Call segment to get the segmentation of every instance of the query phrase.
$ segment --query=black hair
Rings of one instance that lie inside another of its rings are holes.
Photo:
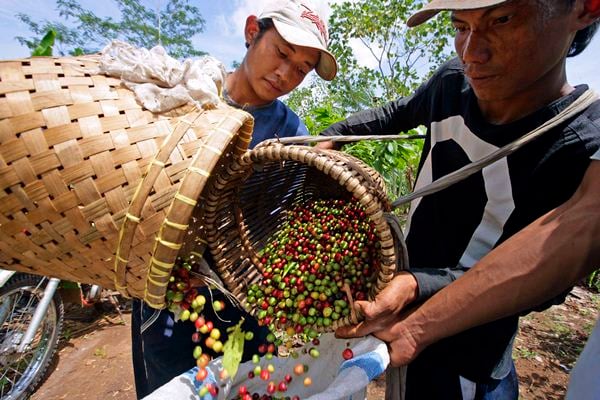
[[[270,18],[262,18],[257,20],[259,31],[255,37],[255,41],[257,41],[261,39],[265,32],[272,28],[274,28],[274,24],[272,19]],[[245,44],[246,48],[249,48],[250,45],[247,41]]]
[[[596,33],[600,24],[600,20],[596,20],[596,21],[587,27],[577,32],[567,54],[567,57],[572,57],[577,55],[581,53],[589,44]]]

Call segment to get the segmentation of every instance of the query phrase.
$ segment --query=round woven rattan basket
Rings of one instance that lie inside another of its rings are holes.
[[[117,288],[125,295],[145,299],[152,307],[163,308],[168,279],[207,181],[213,172],[223,168],[247,150],[253,127],[252,117],[244,112],[224,105],[212,110],[200,110],[185,106],[166,115],[152,114],[138,105],[132,92],[121,85],[121,80],[91,73],[98,68],[95,57],[73,58],[40,57],[0,62],[0,253],[0,268],[20,271]]]
[[[396,270],[405,268],[405,255],[403,239],[391,225],[388,212],[390,208],[383,181],[379,174],[357,159],[341,152],[318,150],[307,146],[268,144],[249,151],[220,172],[205,188],[205,220],[208,244],[215,260],[219,275],[228,289],[245,309],[255,315],[257,310],[248,303],[246,296],[248,286],[259,281],[264,268],[258,254],[269,238],[282,224],[287,210],[315,199],[354,199],[362,204],[368,217],[375,224],[381,264],[370,294],[371,298],[386,286],[393,277]],[[340,326],[357,322],[360,317],[351,314],[334,322],[331,326],[318,330],[333,330]]]

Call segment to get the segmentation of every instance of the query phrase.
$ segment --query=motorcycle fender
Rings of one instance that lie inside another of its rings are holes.
[[[9,279],[16,273],[15,271],[11,271],[0,269],[0,287],[4,286]]]

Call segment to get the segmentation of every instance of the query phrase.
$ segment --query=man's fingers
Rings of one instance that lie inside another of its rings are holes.
[[[365,318],[367,320],[379,319],[387,317],[391,314],[395,312],[394,306],[390,304],[390,299],[380,295],[372,301],[359,301],[355,302],[355,307]]]
[[[390,362],[393,367],[398,367],[406,365],[410,363],[418,354],[413,347],[411,347],[408,343],[401,339],[392,341],[388,344],[388,348],[390,357]]]
[[[374,336],[379,339],[385,342],[390,342],[397,338],[396,337],[389,329],[385,329],[373,333]]]
[[[391,342],[388,346],[389,353],[390,357],[390,362],[391,366],[396,367],[400,367],[400,366],[408,364],[409,360],[405,360],[402,353],[394,346],[393,346]]]
[[[353,338],[362,337],[367,335],[379,329],[379,321],[364,320],[355,325],[345,326],[338,328],[335,332],[335,336],[339,338]]]
[[[388,348],[390,356],[390,362],[392,366],[396,367],[408,364],[415,359],[422,349],[415,340],[413,336],[407,331],[398,330],[396,326],[396,329],[391,329],[390,331],[396,339],[388,339],[390,338],[383,339],[379,333],[377,335],[380,339],[388,342]]]

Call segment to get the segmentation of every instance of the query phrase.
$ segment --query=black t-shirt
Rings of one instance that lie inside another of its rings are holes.
[[[590,161],[590,157],[600,146],[600,102],[597,101],[584,112],[549,131],[511,155],[498,161],[466,179],[442,191],[412,202],[406,238],[410,267],[419,284],[419,300],[424,300],[457,278],[492,249],[542,215],[566,201],[576,190]],[[519,120],[505,125],[491,125],[482,116],[475,96],[464,76],[461,63],[456,58],[443,66],[411,96],[397,100],[379,108],[358,113],[324,131],[323,135],[398,134],[424,124],[427,131],[415,190],[441,177],[485,156],[531,131],[563,110],[588,88],[584,85],[576,87],[574,92]],[[426,351],[434,359],[444,358],[457,373],[473,380],[484,380],[489,377],[502,378],[509,372],[511,342],[517,327],[517,316],[476,328],[441,342]]]

